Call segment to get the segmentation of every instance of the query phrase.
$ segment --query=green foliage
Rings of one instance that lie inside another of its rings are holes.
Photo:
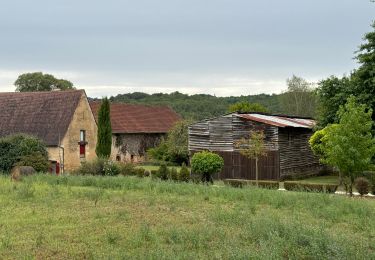
[[[101,105],[98,112],[98,126],[96,152],[97,156],[100,157],[108,158],[109,157],[111,153],[112,139],[112,132],[110,114],[110,103],[108,99],[107,98],[103,98]]]
[[[169,179],[173,180],[174,181],[178,181],[179,179],[178,173],[177,169],[173,167],[173,169],[172,167],[169,173]]]
[[[14,84],[16,87],[16,91],[22,92],[43,91],[50,91],[55,89],[66,90],[74,89],[73,85],[70,81],[62,79],[57,79],[52,75],[48,74],[44,74],[41,72],[35,72],[33,73],[27,73],[20,75],[17,79]]]
[[[99,157],[95,159],[94,160],[82,162],[80,166],[75,172],[75,174],[82,175],[94,175],[115,176],[121,174],[119,173],[123,174],[123,170],[122,165],[116,163],[111,161],[106,158]]]
[[[150,158],[155,161],[160,162],[170,162],[179,165],[184,162],[187,162],[189,158],[188,143],[188,126],[193,122],[189,120],[183,120],[176,123],[168,133],[166,140],[163,139],[160,144],[156,147],[149,149],[147,153]]]
[[[255,130],[250,132],[249,136],[245,138],[241,138],[240,140],[235,143],[236,148],[238,148],[241,154],[246,157],[250,159],[257,159],[262,156],[265,156],[267,151],[264,143],[265,135],[263,131],[255,131]]]
[[[355,186],[358,192],[361,196],[368,194],[370,190],[370,184],[369,180],[363,177],[357,177],[359,178],[355,179]]]
[[[114,163],[114,162],[110,160],[106,160],[104,163],[103,168],[103,174],[107,176],[116,176],[116,175],[120,174],[120,169],[117,163]]]
[[[251,103],[247,101],[241,101],[239,102],[238,102],[229,106],[229,112],[237,112],[241,113],[252,112],[260,112],[265,113],[269,112],[267,108],[262,105],[258,103]]]
[[[375,107],[375,30],[373,30],[365,35],[364,40],[365,41],[358,49],[356,59],[360,65],[359,68],[354,70],[350,75],[339,78],[333,76],[320,82],[317,91],[319,103],[319,127],[324,127],[329,124],[338,122],[337,112],[338,112],[340,106],[344,105],[348,97],[352,95],[356,97],[358,103],[365,104],[374,111]],[[375,115],[373,115],[371,119],[375,120]],[[375,21],[372,27],[375,29]]]
[[[316,96],[314,91],[312,87],[313,84],[308,82],[302,78],[294,75],[293,74],[292,78],[287,79],[288,90],[280,95],[279,99],[282,110],[287,114],[299,116],[314,117],[316,112]]]
[[[190,172],[185,163],[183,163],[181,168],[179,174],[178,178],[180,181],[187,182],[190,180]]]
[[[194,154],[191,160],[191,162],[192,172],[196,173],[201,174],[203,178],[206,182],[211,181],[212,183],[212,175],[221,171],[224,165],[224,161],[222,157],[218,154],[206,151],[201,151],[203,152],[198,152]]]
[[[257,182],[253,180],[235,179],[225,179],[224,182],[226,184],[234,187],[238,187],[253,186],[257,184]],[[279,187],[279,182],[277,181],[260,180],[259,182],[258,180],[258,186],[262,188],[273,189],[278,189]]]
[[[337,127],[337,124],[333,124],[323,128],[325,129],[318,130],[310,137],[309,142],[311,148],[314,154],[320,158],[320,163],[325,163],[326,157],[325,153],[327,149],[326,144],[328,137],[328,133],[332,130]]]
[[[317,192],[335,193],[339,185],[335,184],[325,184],[311,183],[307,183],[291,181],[285,181],[284,183],[284,187],[286,190],[295,191]]]
[[[9,172],[14,165],[22,160],[23,160],[24,164],[28,163],[30,164],[33,162],[38,169],[43,170],[43,164],[48,162],[48,155],[46,147],[44,143],[40,140],[34,137],[22,134],[17,134],[9,136],[0,138],[0,172]],[[37,163],[36,159],[40,159],[37,166],[36,163]]]
[[[373,194],[375,195],[375,171],[365,171],[362,176],[369,180],[370,184],[370,188]]]
[[[354,97],[350,97],[345,106],[340,107],[338,115],[339,119],[339,123],[334,127],[330,127],[326,137],[324,139],[325,152],[324,150],[325,157],[324,162],[334,167],[337,167],[343,175],[349,177],[351,185],[353,183],[355,178],[363,171],[369,168],[371,160],[375,153],[375,139],[372,137],[371,130],[373,122],[371,118],[372,110],[363,105],[357,104]]]
[[[111,101],[118,102],[153,105],[165,105],[170,106],[185,119],[200,120],[217,116],[227,113],[229,106],[238,102],[258,103],[265,107],[269,111],[275,113],[283,113],[279,105],[278,95],[274,94],[272,95],[264,94],[234,97],[218,97],[210,95],[202,94],[189,95],[175,92],[169,94],[157,93],[150,95],[145,93],[135,92],[134,93],[122,94],[110,98]]]
[[[158,171],[157,175],[160,179],[165,180],[167,180],[168,179],[170,174],[169,172],[170,172],[166,164],[164,163],[162,163],[159,168]]]
[[[47,157],[39,152],[36,152],[34,153],[22,156],[20,159],[21,160],[14,164],[18,166],[29,166],[33,167],[36,172],[47,172],[50,164]]]

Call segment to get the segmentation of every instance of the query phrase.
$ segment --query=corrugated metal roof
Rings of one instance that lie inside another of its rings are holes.
[[[271,125],[279,127],[288,127],[305,128],[312,129],[315,125],[316,124],[315,120],[311,119],[301,118],[282,116],[276,115],[267,115],[254,113],[251,113],[247,114],[238,114],[237,116],[241,118]]]

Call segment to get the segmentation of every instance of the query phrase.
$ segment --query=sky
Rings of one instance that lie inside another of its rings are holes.
[[[21,73],[39,71],[72,81],[77,89],[84,89],[91,98],[139,91],[149,93],[178,91],[189,94],[204,93],[219,96],[229,96],[280,93],[286,89],[286,79],[294,74],[314,83],[331,75],[341,76],[357,66],[354,55],[365,33],[373,30],[370,26],[375,18],[375,4],[367,0],[228,0],[109,0],[103,1],[87,0],[1,0],[0,19],[0,91],[15,91],[14,82]]]

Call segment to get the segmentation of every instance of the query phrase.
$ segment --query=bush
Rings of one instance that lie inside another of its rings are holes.
[[[202,151],[194,154],[191,161],[192,171],[195,173],[201,174],[202,176],[202,180],[205,182],[213,182],[212,177],[212,175],[221,171],[224,165],[224,161],[222,157],[220,155],[210,152],[206,151]]]
[[[146,177],[146,170],[143,168],[135,168],[135,175],[138,177]]]
[[[181,181],[188,182],[190,179],[190,172],[185,163],[183,163],[178,176],[179,181]]]
[[[179,177],[178,179],[179,175],[178,177],[178,170],[177,172],[176,168],[172,168],[170,171],[169,175],[169,179],[176,181],[178,181]]]
[[[249,185],[254,186],[256,186],[256,181],[254,180],[233,179],[225,179],[224,182],[225,184],[230,185],[234,187],[241,187]],[[277,181],[259,180],[258,182],[258,186],[262,188],[273,189],[278,189],[279,187],[279,182]]]
[[[363,177],[364,177],[369,180],[370,184],[370,188],[371,192],[375,195],[375,171],[366,171],[363,173]]]
[[[116,176],[120,174],[120,170],[119,165],[110,160],[106,160],[104,163],[103,168],[103,174],[107,176]]]
[[[36,172],[47,172],[49,168],[50,162],[49,164],[48,158],[47,158],[39,152],[35,152],[35,153],[23,156],[21,158],[19,162],[15,163],[15,166],[30,166],[34,168]]]
[[[23,134],[18,134],[12,135],[6,137],[0,138],[0,172],[2,171],[8,173],[14,165],[20,161],[24,157],[39,153],[41,157],[48,161],[48,153],[45,144],[39,139],[35,137]],[[24,159],[25,163],[32,161],[36,158],[32,158],[28,157]]]
[[[297,191],[316,192],[320,192],[335,193],[337,189],[338,185],[332,184],[321,184],[305,183],[297,182],[288,181],[284,182],[284,187],[286,190]]]
[[[363,177],[360,177],[355,180],[355,186],[357,190],[361,196],[365,195],[369,193],[370,184],[369,180]]]
[[[169,170],[166,164],[161,164],[161,166],[159,167],[157,176],[161,179],[163,180],[167,180],[169,176]]]
[[[119,170],[121,175],[128,176],[132,176],[137,175],[136,168],[133,163],[118,163]]]
[[[82,162],[81,166],[78,169],[75,173],[77,174],[84,175],[104,175],[104,166],[107,160],[103,158],[96,158],[95,160]]]

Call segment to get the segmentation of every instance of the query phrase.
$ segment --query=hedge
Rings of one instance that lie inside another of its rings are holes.
[[[235,179],[225,179],[224,182],[225,184],[230,185],[234,187],[252,186],[256,186],[256,181],[254,180]],[[278,189],[279,187],[279,182],[277,181],[259,180],[258,182],[258,186],[262,188],[274,189]]]
[[[338,187],[338,185],[334,184],[319,184],[305,183],[289,181],[285,181],[284,183],[284,187],[286,190],[293,191],[301,191],[314,192],[318,192],[335,193]]]

